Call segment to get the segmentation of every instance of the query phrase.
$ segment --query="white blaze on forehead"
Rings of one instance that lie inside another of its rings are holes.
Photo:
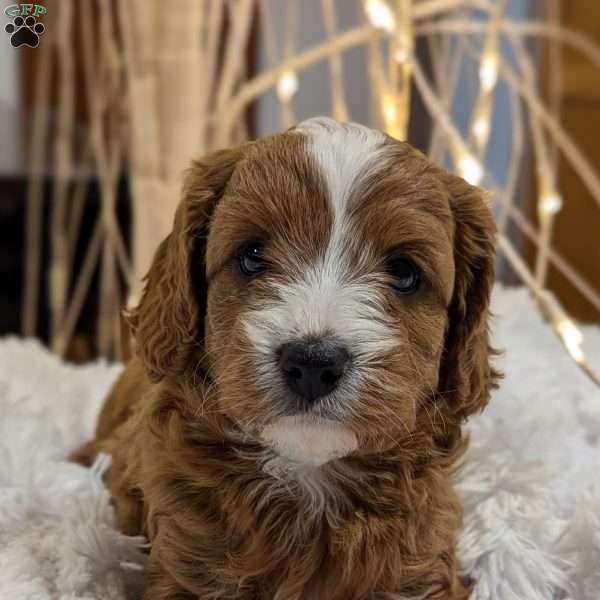
[[[261,437],[282,457],[296,463],[313,466],[319,466],[327,462],[347,455],[357,448],[357,440],[355,434],[345,427],[333,421],[313,418],[306,416],[289,416],[280,418],[272,424],[266,426],[262,432]]]
[[[330,118],[320,117],[305,121],[296,128],[307,137],[307,151],[313,158],[326,184],[329,201],[333,215],[333,226],[321,269],[327,270],[327,277],[333,276],[340,282],[353,267],[348,258],[347,251],[352,233],[349,229],[349,217],[354,206],[352,202],[361,200],[357,195],[361,190],[361,184],[369,177],[385,168],[385,136],[380,132],[355,123],[340,123]]]
[[[318,117],[302,122],[297,126],[297,130],[306,134],[308,139],[307,149],[316,162],[326,182],[335,220],[338,224],[348,210],[348,202],[352,194],[362,180],[376,169],[381,167],[380,161],[384,148],[385,135],[380,132],[355,123],[340,123],[330,118]]]

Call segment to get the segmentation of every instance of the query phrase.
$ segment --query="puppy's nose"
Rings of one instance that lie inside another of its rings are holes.
[[[349,358],[349,354],[345,348],[338,344],[319,341],[314,342],[290,342],[281,346],[279,356],[279,363],[284,377],[288,386],[305,400],[311,403],[320,397],[328,394],[336,388],[346,368]]]

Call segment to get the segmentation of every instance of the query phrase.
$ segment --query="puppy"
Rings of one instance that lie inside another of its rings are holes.
[[[488,305],[494,277],[494,224],[482,191],[438,167],[408,145],[366,127],[321,118],[308,120],[290,131],[210,155],[190,168],[171,234],[159,245],[140,303],[129,316],[137,350],[103,409],[96,438],[77,457],[84,461],[100,450],[114,456],[107,478],[121,528],[129,534],[145,534],[151,543],[144,599],[261,600],[339,600],[462,599],[469,595],[457,577],[456,540],[462,511],[451,480],[466,444],[460,429],[466,418],[484,407],[498,375],[489,364]]]

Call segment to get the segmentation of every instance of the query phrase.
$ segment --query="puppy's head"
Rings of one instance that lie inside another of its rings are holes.
[[[249,436],[260,437],[290,459],[317,464],[346,453],[380,450],[426,427],[433,442],[447,448],[455,443],[462,420],[485,405],[495,375],[489,364],[487,313],[494,272],[494,225],[481,190],[435,166],[409,146],[363,126],[313,118],[291,131],[215,154],[194,164],[190,171],[171,235],[162,243],[148,275],[145,294],[131,318],[139,352],[152,379],[179,378],[200,382],[197,371],[203,368],[217,393],[218,409]]]

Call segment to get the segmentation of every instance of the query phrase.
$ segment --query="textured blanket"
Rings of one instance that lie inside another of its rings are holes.
[[[459,547],[463,571],[476,581],[473,600],[599,600],[600,591],[600,393],[568,357],[549,328],[536,313],[525,290],[495,290],[493,336],[495,345],[505,351],[496,363],[507,375],[485,413],[469,422],[472,442],[458,485],[465,505],[466,516]],[[91,470],[65,462],[65,455],[90,436],[102,400],[121,367],[99,362],[79,368],[62,362],[32,340],[0,339],[0,599],[20,600],[138,598],[142,586],[145,539],[125,537],[115,530],[109,495],[100,481],[108,459],[100,459]],[[587,354],[600,363],[600,328],[586,329]]]

